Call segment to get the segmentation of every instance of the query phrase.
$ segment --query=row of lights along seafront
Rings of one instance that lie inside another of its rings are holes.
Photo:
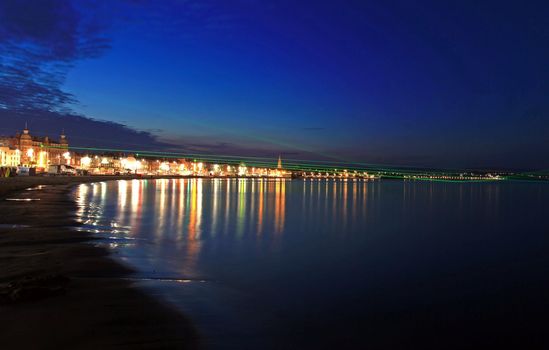
[[[272,177],[290,177],[292,173],[282,168],[280,157],[277,165],[270,167],[248,167],[244,163],[232,164],[212,164],[195,160],[183,159],[167,160],[159,158],[139,158],[135,155],[117,154],[86,154],[69,150],[68,137],[62,132],[58,141],[50,138],[31,135],[26,124],[23,131],[13,136],[0,137],[0,169],[7,170],[0,173],[5,176],[19,174],[60,174],[75,175],[79,174],[102,175],[134,174],[149,175],[211,176],[249,176]],[[22,172],[21,169],[28,169]]]
[[[30,134],[29,130],[26,125],[24,131],[11,137],[0,137],[0,169],[15,169],[26,168],[34,171],[0,171],[0,176],[18,173],[29,174],[59,174],[76,175],[80,174],[99,175],[118,175],[127,174],[150,175],[198,176],[239,177],[270,177],[281,178],[297,177],[315,179],[319,178],[352,179],[397,178],[407,180],[442,180],[459,181],[482,180],[501,180],[502,176],[495,174],[423,172],[409,172],[385,170],[353,170],[330,168],[319,169],[303,168],[293,163],[283,167],[280,155],[277,162],[272,161],[272,166],[264,163],[260,166],[248,166],[242,162],[234,161],[225,164],[202,161],[198,159],[169,159],[157,157],[140,157],[136,154],[106,153],[102,154],[91,151],[87,153],[72,151],[69,147],[68,139],[63,131],[60,136],[58,141],[45,137],[37,137]]]
[[[80,174],[99,175],[118,175],[125,174],[158,175],[201,176],[278,177],[339,177],[374,178],[366,173],[347,173],[347,171],[333,171],[329,173],[315,172],[306,172],[284,168],[280,155],[277,163],[273,162],[272,166],[248,166],[242,162],[233,162],[229,164],[220,164],[182,158],[168,160],[155,157],[138,157],[137,153],[131,155],[116,153],[103,154],[91,152],[87,153],[73,151],[69,148],[69,144],[67,136],[62,132],[58,141],[48,137],[32,136],[26,124],[24,130],[14,136],[0,137],[0,168],[7,169],[17,169],[17,171],[2,171],[0,175],[29,174],[59,174],[76,175]],[[20,171],[23,167],[26,171]]]

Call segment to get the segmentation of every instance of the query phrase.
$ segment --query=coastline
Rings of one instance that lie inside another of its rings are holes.
[[[88,182],[139,178],[134,176],[89,176],[85,177],[52,177],[4,178],[0,180],[0,291],[6,291],[9,284],[31,279],[41,281],[58,278],[69,279],[57,294],[38,293],[13,301],[4,299],[0,306],[0,333],[2,348],[63,349],[154,348],[198,349],[202,348],[198,333],[190,321],[183,315],[133,287],[131,280],[126,278],[133,271],[113,260],[104,248],[91,244],[95,238],[84,232],[76,231],[76,203],[69,195],[76,184]],[[8,201],[7,198],[24,198],[26,201]],[[24,189],[46,185],[31,191]]]

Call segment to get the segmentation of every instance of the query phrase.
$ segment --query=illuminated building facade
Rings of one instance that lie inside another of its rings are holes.
[[[61,134],[59,141],[55,141],[47,137],[37,137],[31,135],[26,125],[22,133],[18,133],[13,137],[5,137],[0,140],[2,150],[0,156],[1,166],[30,166],[40,168],[46,168],[51,164],[71,164],[71,157],[68,151],[68,141],[64,133]]]
[[[21,161],[21,155],[19,150],[17,149],[12,148],[8,146],[0,146],[0,166],[13,167],[15,167],[19,165]]]
[[[248,177],[290,177],[291,173],[283,168],[280,155],[276,167],[260,167],[248,166],[244,163],[222,164],[209,163],[196,159],[152,158],[138,157],[138,154],[110,153],[97,154],[92,152],[87,154],[69,151],[68,140],[63,131],[58,142],[46,137],[40,137],[32,136],[26,124],[22,132],[10,137],[0,137],[0,167],[10,167],[23,166],[35,168],[37,172],[47,172],[49,165],[69,165],[88,174],[116,175],[129,174],[155,175],[194,176],[206,177],[210,176],[223,177],[227,176]]]

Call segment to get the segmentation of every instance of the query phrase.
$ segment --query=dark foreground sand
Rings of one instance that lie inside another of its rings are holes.
[[[4,294],[0,302],[0,349],[143,349],[193,349],[202,348],[197,332],[184,316],[133,288],[131,281],[123,279],[132,271],[109,258],[106,250],[91,244],[93,240],[89,235],[74,230],[76,205],[69,195],[75,183],[106,180],[100,177],[70,177],[40,178],[0,178],[0,293]],[[26,279],[34,278],[40,287],[23,290],[21,299],[6,298],[6,293]],[[41,281],[53,281],[53,293],[42,293]],[[10,201],[6,198],[33,198],[41,201]],[[35,185],[47,185],[39,190],[23,190]],[[56,281],[68,277],[68,284],[59,285]],[[29,227],[14,227],[10,225],[29,225]]]

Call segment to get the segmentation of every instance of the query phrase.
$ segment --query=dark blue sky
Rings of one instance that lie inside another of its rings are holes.
[[[189,152],[207,152],[275,156],[281,152],[291,158],[329,157],[375,163],[449,167],[549,169],[549,6],[548,2],[462,1],[254,1],[250,0],[204,1],[110,1],[0,0],[0,118],[6,121],[0,133],[9,133],[26,119],[37,132],[50,133],[64,127],[74,143],[141,148],[179,149]]]

